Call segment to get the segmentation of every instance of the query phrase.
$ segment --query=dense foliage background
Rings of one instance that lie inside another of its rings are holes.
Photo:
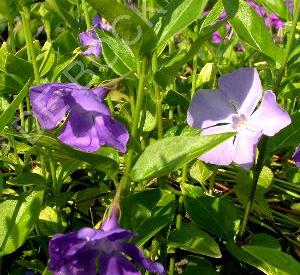
[[[0,274],[49,274],[47,267],[49,259],[48,242],[55,234],[74,232],[84,227],[99,228],[112,202],[121,206],[120,226],[138,234],[131,241],[141,247],[148,258],[161,263],[168,274],[299,274],[300,176],[300,171],[292,157],[296,148],[300,143],[300,73],[300,27],[299,23],[300,1],[268,0],[247,1],[241,0],[150,0],[128,1],[106,0],[50,0],[42,1],[20,0],[1,0],[0,5],[0,253]],[[290,114],[291,124],[272,137],[262,138],[257,150],[256,161],[251,170],[247,170],[236,164],[223,166],[206,163],[196,158],[234,135],[228,133],[200,137],[200,129],[191,128],[187,122],[187,113],[192,99],[198,89],[217,89],[219,77],[244,67],[257,68],[264,90],[274,90],[279,105]],[[44,130],[38,122],[29,97],[29,88],[43,83],[77,83],[87,88],[104,87],[109,92],[103,103],[109,107],[112,117],[123,124],[131,135],[124,154],[109,146],[103,146],[96,152],[86,152],[64,144],[57,138],[64,123],[52,130]],[[86,55],[87,46],[96,47],[79,40],[79,34],[92,29],[97,41],[101,41],[100,54]],[[93,19],[98,13],[110,27],[94,27]]]

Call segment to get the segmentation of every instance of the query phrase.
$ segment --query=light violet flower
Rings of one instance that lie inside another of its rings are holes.
[[[97,151],[103,145],[112,146],[123,153],[126,151],[126,145],[130,136],[127,131],[121,123],[113,119],[108,108],[102,102],[108,91],[103,88],[88,89],[79,85],[71,83],[50,83],[30,88],[30,100],[32,105],[32,109],[39,123],[43,129],[51,130],[55,128],[66,118],[63,130],[57,138],[62,142],[76,149],[89,152]]]
[[[66,234],[57,234],[50,240],[49,247],[50,260],[48,266],[49,270],[55,275],[94,275],[98,274],[105,275],[140,275],[141,273],[131,261],[126,257],[128,256],[135,262],[150,272],[154,272],[161,275],[165,274],[163,266],[146,258],[142,250],[132,243],[128,243],[128,239],[134,237],[133,233],[125,229],[120,228],[118,222],[118,211],[114,209],[109,219],[104,222],[101,230],[86,228],[81,229],[77,232],[73,232]],[[97,266],[100,271],[97,273]]]
[[[298,146],[295,151],[294,156],[293,154],[293,158],[297,166],[300,167],[300,146]]]
[[[250,169],[254,163],[256,148],[259,140],[262,135],[272,136],[291,123],[290,115],[278,106],[275,95],[272,91],[267,91],[263,94],[261,82],[257,71],[253,68],[241,68],[219,79],[219,89],[215,91],[213,90],[201,90],[196,93],[191,102],[188,112],[188,124],[195,128],[199,128],[203,129],[200,135],[208,135],[229,132],[236,132],[236,135],[203,155],[199,158],[206,162],[219,165],[228,165],[233,162],[239,164],[246,169]],[[255,111],[255,108],[262,97],[261,103]]]

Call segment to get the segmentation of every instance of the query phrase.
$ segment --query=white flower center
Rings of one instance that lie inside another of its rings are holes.
[[[236,130],[236,131],[240,131],[246,128],[248,128],[248,125],[246,116],[243,114],[236,114],[231,117],[232,123],[231,121],[232,128]]]

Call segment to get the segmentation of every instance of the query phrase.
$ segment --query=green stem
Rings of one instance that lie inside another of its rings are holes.
[[[82,0],[82,7],[84,14],[85,22],[88,30],[89,29],[92,27],[92,24],[91,24],[88,12],[88,8],[87,5],[86,0]]]
[[[162,100],[160,90],[158,85],[154,79],[153,84],[153,86],[155,95],[156,111],[156,117],[157,127],[158,135],[157,133],[157,138],[160,139],[163,137],[163,131],[162,112]],[[152,61],[152,66],[153,76],[157,70],[157,59],[156,55],[154,55]]]
[[[240,240],[243,238],[246,231],[249,218],[251,211],[251,210],[255,196],[256,190],[258,183],[259,176],[262,170],[264,162],[265,151],[267,139],[267,137],[263,137],[260,143],[260,147],[258,159],[253,171],[253,176],[252,185],[249,197],[246,206],[245,211],[240,227],[238,234],[238,240]]]
[[[300,0],[298,0],[296,5],[295,6],[293,21],[290,34],[289,34],[286,48],[284,57],[275,82],[274,89],[275,92],[278,92],[280,89],[281,82],[284,75],[285,71],[288,61],[289,57],[294,45],[295,40],[295,36],[297,25],[299,19],[300,13]]]
[[[13,21],[8,21],[8,26],[9,40],[10,52],[13,54],[15,54],[16,51],[15,46],[15,38],[14,34]]]
[[[34,46],[32,37],[30,16],[30,12],[28,8],[29,7],[23,6],[23,11],[20,12],[22,19],[23,24],[25,31],[26,42],[28,57],[33,66],[35,79],[36,84],[40,83],[40,80],[39,71],[36,59],[36,55],[34,50]]]
[[[144,94],[146,77],[147,61],[145,57],[140,64],[140,62],[138,63],[140,76],[139,79],[139,83],[138,87],[137,96],[134,112],[131,130],[131,145],[128,151],[127,157],[126,160],[126,169],[125,174],[121,181],[123,191],[122,191],[124,195],[128,193],[129,189],[129,174],[131,170],[132,167],[134,154],[135,150],[135,146],[134,146],[138,141],[138,131],[140,116]]]
[[[197,81],[197,71],[198,61],[198,57],[196,54],[193,58],[193,66],[192,79],[192,83],[191,98],[193,97],[196,91]],[[194,31],[198,38],[198,34],[199,30],[198,26],[196,26]]]

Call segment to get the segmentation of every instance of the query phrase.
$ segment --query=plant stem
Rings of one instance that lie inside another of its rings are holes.
[[[40,79],[38,66],[37,64],[33,41],[32,36],[30,18],[30,12],[28,8],[24,4],[23,9],[24,10],[20,12],[21,14],[23,24],[25,31],[26,44],[27,48],[28,58],[32,64],[33,65],[35,80],[36,84],[40,83]]]
[[[283,61],[280,68],[273,88],[275,92],[278,92],[280,89],[281,82],[284,75],[285,71],[291,51],[292,51],[295,40],[295,36],[297,25],[299,19],[300,13],[300,0],[298,0],[296,5],[295,6],[293,21],[290,34],[289,33],[287,44]]]
[[[10,52],[13,54],[15,54],[16,51],[15,46],[15,38],[14,34],[13,21],[8,20],[10,21],[8,21],[8,26],[9,40]]]
[[[261,141],[260,143],[260,147],[259,154],[257,162],[253,171],[253,176],[252,185],[248,200],[246,206],[245,211],[240,227],[238,234],[238,240],[240,240],[243,238],[246,231],[249,218],[252,206],[255,196],[256,190],[258,183],[259,176],[262,170],[264,162],[264,158],[267,139],[268,138],[264,136]]]
[[[138,131],[140,116],[143,100],[145,87],[146,75],[147,63],[147,59],[143,58],[142,62],[138,64],[139,69],[138,71],[140,75],[136,101],[135,106],[131,130],[131,145],[128,151],[127,157],[126,160],[126,169],[125,174],[121,181],[122,187],[122,194],[127,194],[129,190],[129,174],[131,170],[132,167],[134,154],[135,150],[135,146],[134,146],[138,141]]]
[[[155,95],[156,113],[157,131],[158,131],[157,136],[158,139],[161,139],[163,136],[163,132],[162,113],[162,100],[160,90],[158,85],[155,80],[153,80],[153,86]],[[154,78],[154,75],[157,70],[157,59],[156,55],[154,55],[152,60],[152,64],[153,78]]]
[[[88,30],[89,29],[92,27],[89,17],[87,4],[86,1],[87,0],[82,0],[82,6],[84,14],[85,22]]]

